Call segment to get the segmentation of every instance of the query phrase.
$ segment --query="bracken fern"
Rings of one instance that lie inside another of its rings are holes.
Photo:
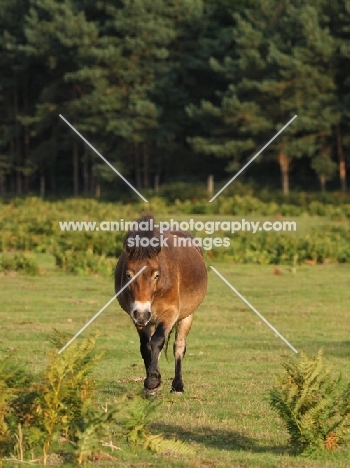
[[[288,360],[282,363],[284,370],[278,379],[275,386],[270,392],[269,399],[270,403],[285,423],[290,437],[291,446],[295,452],[310,456],[325,450],[333,450],[340,444],[349,442],[350,428],[350,384],[345,389],[341,377],[334,379],[330,376],[330,371],[323,363],[322,353],[321,349],[315,357],[308,357],[302,353],[299,361]]]
[[[150,420],[152,416],[160,404],[156,401],[151,401],[144,399],[136,399],[131,403],[129,420],[125,423],[126,433],[126,438],[128,442],[134,445],[138,445],[157,453],[176,453],[186,455],[193,455],[194,451],[193,447],[179,440],[171,439],[166,439],[160,434],[152,434],[149,428]]]
[[[158,406],[156,402],[139,398],[124,396],[102,407],[94,401],[95,382],[92,376],[93,368],[104,353],[95,351],[95,335],[81,340],[76,340],[59,355],[57,351],[72,337],[55,331],[50,340],[57,349],[49,353],[50,361],[42,375],[34,378],[24,371],[20,370],[7,358],[0,361],[0,467],[2,458],[13,461],[26,462],[34,458],[46,465],[51,457],[55,457],[55,451],[60,443],[60,453],[64,452],[80,465],[95,459],[116,459],[104,450],[120,448],[115,445],[124,438],[129,443],[156,452],[189,454],[193,453],[192,448],[181,441],[165,439],[162,435],[152,434],[149,428],[150,419]]]

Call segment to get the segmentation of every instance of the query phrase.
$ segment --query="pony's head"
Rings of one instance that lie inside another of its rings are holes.
[[[158,256],[161,250],[159,234],[156,235],[153,227],[154,221],[152,216],[144,216],[135,222],[134,229],[129,232],[126,237],[124,243],[124,247],[127,257],[125,272],[125,283],[135,278],[128,286],[128,292],[131,299],[129,313],[135,324],[139,327],[144,327],[149,323],[152,317],[152,303],[158,287],[161,272],[160,271],[159,260]],[[140,270],[146,266],[139,275]]]

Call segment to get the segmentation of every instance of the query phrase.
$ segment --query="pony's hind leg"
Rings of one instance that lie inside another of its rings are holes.
[[[173,346],[175,361],[175,375],[174,379],[172,383],[172,387],[171,391],[180,393],[184,392],[184,386],[182,378],[182,363],[184,356],[186,352],[186,338],[190,330],[192,324],[193,318],[193,314],[192,314],[178,322],[176,329],[175,341]]]

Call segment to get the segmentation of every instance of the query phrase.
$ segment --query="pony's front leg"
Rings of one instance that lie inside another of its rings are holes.
[[[161,376],[158,365],[159,357],[164,345],[167,334],[167,330],[163,323],[160,323],[157,327],[152,337],[150,342],[151,354],[151,359],[150,364],[147,370],[147,376],[144,383],[145,390],[149,393],[151,393],[159,387],[161,383]]]
[[[136,326],[136,328],[138,332],[140,340],[140,349],[141,355],[143,359],[146,371],[146,373],[151,363],[151,355],[152,357],[151,348],[151,338],[152,334],[154,331],[154,327],[148,325],[145,327],[140,327]]]

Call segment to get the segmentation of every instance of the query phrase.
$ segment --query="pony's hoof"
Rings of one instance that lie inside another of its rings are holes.
[[[143,389],[145,397],[148,398],[152,397],[156,395],[159,388],[160,387],[153,389],[148,389],[144,387]]]
[[[148,376],[144,381],[144,388],[148,390],[146,391],[152,392],[157,390],[161,385],[161,379],[160,374],[155,374]]]
[[[175,393],[182,394],[184,393],[184,385],[182,380],[176,380],[174,379],[172,383],[172,386],[171,393]]]
[[[184,394],[184,390],[180,391],[178,391],[172,388],[170,391],[170,393],[171,393],[175,395],[182,395]]]

